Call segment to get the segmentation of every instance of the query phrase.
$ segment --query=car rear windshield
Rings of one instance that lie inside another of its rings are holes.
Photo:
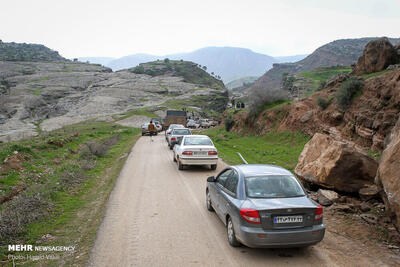
[[[191,133],[189,130],[185,129],[174,129],[173,134],[174,135],[190,135]]]
[[[186,138],[184,142],[184,145],[212,145],[212,143],[210,139],[206,137],[189,137],[191,138]]]
[[[298,182],[293,176],[287,175],[270,175],[266,176],[246,177],[245,182],[246,189],[246,193],[248,197],[259,198],[280,198],[299,197],[305,195],[304,191]]]

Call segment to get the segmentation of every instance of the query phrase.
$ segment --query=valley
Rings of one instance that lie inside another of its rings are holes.
[[[338,266],[364,264],[396,266],[400,263],[399,207],[398,203],[400,104],[400,55],[399,38],[362,38],[335,41],[319,48],[306,58],[294,63],[277,64],[258,79],[247,74],[229,84],[229,92],[218,73],[208,74],[207,68],[197,62],[168,59],[153,59],[134,67],[115,71],[100,65],[67,60],[46,47],[1,43],[0,56],[0,215],[1,259],[3,264],[12,264],[7,258],[6,244],[14,242],[53,245],[76,245],[76,252],[62,254],[60,261],[44,261],[36,265],[72,266],[109,266],[116,262],[122,266],[131,264],[210,265],[216,263],[241,266],[249,262],[253,265],[275,264]],[[230,164],[241,164],[238,151],[251,163],[279,165],[292,172],[302,183],[311,199],[324,207],[324,222],[327,227],[326,237],[320,244],[303,249],[275,249],[267,250],[231,247],[226,243],[223,224],[206,211],[204,187],[207,176],[214,175]],[[209,135],[218,150],[219,163],[217,172],[201,167],[191,167],[183,171],[178,170],[165,143],[163,133],[152,141],[146,136],[140,137],[140,126],[152,118],[163,118],[167,109],[184,110],[201,118],[215,118],[222,121],[222,125],[209,129],[195,129],[192,133]],[[233,100],[246,102],[246,107],[229,106]],[[187,216],[178,219],[170,207]],[[141,206],[150,198],[149,208],[141,211]],[[31,260],[18,263],[35,265]],[[214,252],[219,249],[223,251],[222,255]]]

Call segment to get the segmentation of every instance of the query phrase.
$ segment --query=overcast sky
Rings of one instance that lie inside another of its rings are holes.
[[[148,53],[158,55],[190,51],[207,46],[229,46],[250,48],[254,51],[276,56],[310,53],[323,44],[338,39],[377,36],[400,37],[400,0],[250,0],[103,0],[0,0],[0,38],[5,42],[41,43],[57,51],[63,56],[68,58],[90,56],[102,56],[119,57],[136,53]]]

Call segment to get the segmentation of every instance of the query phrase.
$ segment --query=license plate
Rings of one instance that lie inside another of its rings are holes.
[[[208,153],[205,151],[194,151],[194,155],[205,155]]]
[[[274,217],[274,223],[299,223],[303,222],[303,216],[276,216],[278,217]]]

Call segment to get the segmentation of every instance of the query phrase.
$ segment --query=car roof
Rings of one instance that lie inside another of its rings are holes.
[[[282,167],[276,165],[264,164],[244,164],[240,165],[236,165],[232,167],[234,167],[240,171],[246,177],[254,176],[269,175],[294,175],[289,171],[287,170]]]
[[[210,138],[209,136],[205,135],[191,135],[187,136],[184,136],[188,138],[196,137],[200,137],[205,138],[205,137]]]
[[[189,130],[190,132],[190,129],[188,128],[174,128],[173,131],[177,130],[181,131],[179,130]]]

